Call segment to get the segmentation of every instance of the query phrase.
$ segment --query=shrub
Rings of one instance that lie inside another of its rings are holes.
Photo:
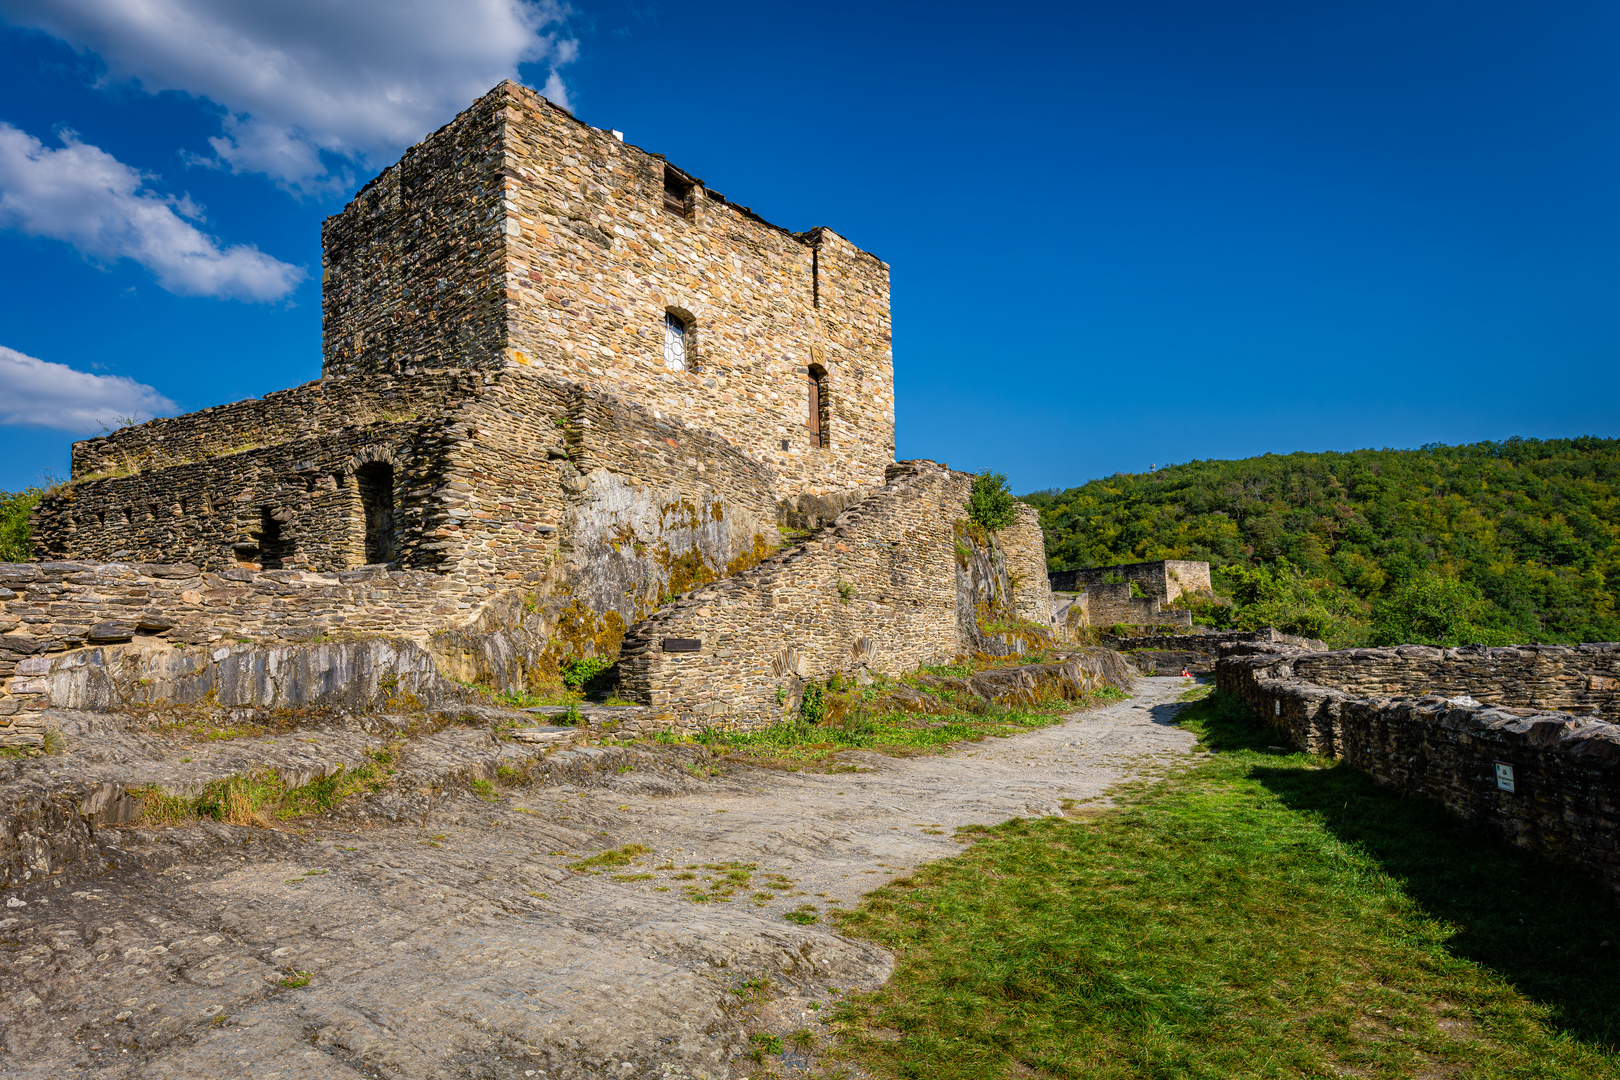
[[[1006,475],[984,470],[974,478],[967,505],[968,518],[973,522],[988,531],[998,531],[1012,525],[1016,519],[1016,501],[1008,488]]]
[[[571,657],[564,660],[560,666],[561,681],[572,690],[578,691],[587,683],[612,667],[613,661],[607,658],[595,657]]]
[[[819,722],[825,714],[826,710],[825,689],[820,683],[811,682],[805,686],[801,700],[800,711],[801,717],[809,723],[814,724]]]
[[[30,488],[14,493],[0,492],[0,562],[21,562],[30,560],[32,556],[30,515],[44,493],[38,488]]]

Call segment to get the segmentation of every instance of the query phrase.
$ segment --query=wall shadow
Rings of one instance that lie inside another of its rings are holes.
[[[1458,928],[1446,946],[1456,956],[1485,966],[1551,1010],[1554,1025],[1583,1040],[1620,1050],[1620,904],[1614,894],[1589,879],[1511,845],[1427,799],[1395,793],[1342,762],[1321,770],[1272,766],[1259,759],[1248,773],[1292,809],[1315,817],[1336,836],[1371,856],[1427,913]],[[1218,753],[1247,751],[1281,757],[1286,736],[1262,723],[1245,705],[1207,711],[1205,745]]]

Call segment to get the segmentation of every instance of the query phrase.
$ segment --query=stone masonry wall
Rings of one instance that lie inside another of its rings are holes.
[[[213,573],[185,564],[106,564],[49,562],[34,564],[0,564],[0,718],[47,706],[51,701],[38,680],[45,670],[25,671],[21,665],[57,664],[85,651],[122,642],[143,642],[169,650],[190,646],[300,644],[353,635],[387,636],[429,645],[436,630],[475,618],[479,607],[456,580],[433,573],[367,569],[334,574],[236,569]]]
[[[618,694],[670,712],[678,726],[713,723],[754,726],[779,720],[799,681],[865,669],[895,672],[946,660],[973,648],[959,623],[958,575],[966,570],[958,551],[956,530],[973,477],[926,462],[905,462],[891,469],[891,481],[804,543],[771,556],[747,572],[691,592],[630,630],[618,669]],[[965,597],[969,620],[976,596]]]
[[[1018,503],[1015,523],[999,532],[996,539],[1013,583],[1013,607],[1017,618],[1033,623],[1051,633],[1055,626],[1052,594],[1047,575],[1044,538],[1040,525],[1039,513],[1032,507]]]
[[[499,94],[486,95],[367,184],[341,213],[327,219],[322,228],[323,266],[323,376],[388,373],[447,367],[501,368],[507,332],[504,314],[506,225],[501,203],[504,155],[501,139],[503,101]]]
[[[1441,650],[1415,647],[1320,654],[1292,652],[1276,645],[1236,645],[1216,665],[1220,688],[1238,695],[1301,748],[1335,756],[1398,790],[1435,799],[1515,844],[1582,871],[1620,891],[1620,727],[1587,714],[1579,717],[1548,707],[1566,703],[1615,716],[1618,645]],[[1339,678],[1363,685],[1377,679],[1378,693],[1315,683],[1316,678]],[[1472,672],[1482,678],[1474,687],[1457,687],[1446,680]]]
[[[370,462],[387,462],[393,470],[391,543],[396,565],[409,568],[435,567],[442,559],[432,540],[431,504],[423,496],[441,485],[452,442],[440,423],[430,422],[385,422],[336,429],[327,435],[209,458],[141,474],[73,484],[43,499],[36,517],[35,547],[48,558],[99,561],[185,561],[214,572],[241,565],[254,569],[343,570],[367,564],[366,525],[356,470]]]
[[[779,495],[878,485],[893,456],[893,385],[887,266],[826,229],[790,234],[695,182],[679,214],[664,207],[665,160],[578,121],[528,89],[504,82],[455,121],[417,146],[326,226],[325,372],[331,374],[434,366],[450,353],[464,364],[528,367],[648,406],[659,421],[673,414],[719,434],[774,471]],[[663,360],[664,319],[671,311],[689,323],[687,370],[671,371]],[[808,425],[808,373],[814,364],[825,370],[826,445],[814,445]],[[482,283],[494,275],[500,311],[493,316]],[[414,189],[406,180],[419,172],[434,177]],[[484,152],[487,145],[499,147],[498,163]],[[492,177],[502,189],[492,202]]]
[[[575,120],[530,90],[505,85],[507,312],[513,363],[525,361],[719,433],[776,472],[782,493],[878,485],[893,456],[893,392],[888,267],[825,228],[798,236],[766,223],[698,184],[686,198],[684,215],[664,209],[665,160]],[[808,368],[824,367],[828,420],[824,446],[815,446],[808,427]],[[687,370],[669,371],[663,356],[664,321],[671,310],[689,322]]]
[[[717,436],[637,405],[522,369],[501,372],[491,389],[457,419],[469,436],[458,445],[443,494],[445,521],[436,535],[446,562],[487,579],[490,592],[526,582],[561,611],[571,607],[572,655],[612,652],[624,627],[657,607],[667,593],[682,591],[750,565],[777,547],[773,473]]]

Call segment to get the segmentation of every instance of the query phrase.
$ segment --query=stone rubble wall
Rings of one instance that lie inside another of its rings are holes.
[[[1184,593],[1212,593],[1211,572],[1208,562],[1186,560],[1159,560],[1137,563],[1050,572],[1051,588],[1062,592],[1093,591],[1098,587],[1116,585],[1105,578],[1121,577],[1126,584],[1136,583],[1147,596],[1168,603]]]
[[[1319,654],[1258,643],[1230,645],[1217,664],[1217,685],[1245,701],[1300,748],[1339,758],[1400,791],[1432,798],[1520,846],[1588,874],[1620,892],[1620,728],[1593,716],[1597,712],[1614,717],[1620,645],[1439,649],[1416,646]],[[1512,767],[1514,791],[1499,787],[1497,765]],[[1480,677],[1472,687],[1458,683],[1468,673]],[[1589,710],[1581,716],[1555,710],[1562,707]]]
[[[1102,583],[1087,586],[1079,595],[1054,593],[1054,621],[1061,617],[1064,625],[1072,631],[1086,627],[1105,627],[1117,625],[1141,626],[1162,625],[1192,627],[1192,612],[1180,609],[1164,610],[1158,596],[1132,597],[1129,583]]]
[[[1018,618],[1042,628],[1049,634],[1055,633],[1054,603],[1046,569],[1046,555],[1038,510],[1020,502],[1016,507],[1017,517],[1013,524],[997,533],[996,540],[1011,579],[1014,612]]]
[[[77,698],[55,698],[67,684],[52,682],[59,673],[78,670],[90,653],[108,657],[102,646],[130,643],[147,649],[118,652],[125,682],[161,685],[170,677],[167,656],[190,663],[199,655],[269,646],[320,644],[323,637],[389,638],[394,644],[378,645],[404,657],[402,639],[418,649],[430,646],[435,632],[474,618],[478,607],[449,578],[422,572],[370,569],[331,574],[284,571],[257,572],[235,569],[216,574],[186,565],[56,563],[0,564],[0,725],[38,734],[27,714]],[[318,678],[309,684],[342,707],[346,690]],[[414,678],[407,663],[400,677]]]
[[[721,433],[746,453],[776,470],[781,495],[878,484],[894,455],[894,408],[888,266],[825,228],[797,235],[772,225],[697,183],[680,214],[664,208],[665,159],[578,121],[527,88],[507,84],[493,92],[504,100],[506,281],[510,363],[536,366]],[[686,371],[671,371],[664,362],[664,322],[671,310],[689,323]],[[826,439],[818,446],[808,425],[808,374],[812,364],[825,369]]]
[[[47,558],[81,561],[186,561],[215,572],[237,567],[338,571],[366,565],[365,521],[355,470],[368,462],[385,461],[394,467],[395,499],[393,542],[399,567],[414,568],[438,565],[427,502],[418,493],[439,487],[452,437],[438,423],[392,423],[338,431],[316,438],[232,454],[137,475],[76,483],[43,500],[36,516],[36,549]],[[278,541],[270,542],[264,525],[268,513],[281,531]]]
[[[773,555],[746,572],[689,593],[629,630],[617,670],[617,694],[667,713],[676,728],[709,725],[759,726],[781,719],[804,680],[825,678],[836,672],[898,672],[951,659],[974,648],[963,625],[988,594],[958,587],[977,558],[960,546],[958,527],[973,477],[928,462],[904,462],[890,469],[890,482],[803,543]]]

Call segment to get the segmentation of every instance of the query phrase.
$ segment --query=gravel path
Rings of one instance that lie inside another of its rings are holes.
[[[1193,752],[1193,737],[1171,724],[1182,679],[1142,679],[1138,696],[1036,732],[968,745],[951,754],[898,759],[863,752],[844,755],[858,771],[816,775],[730,767],[716,776],[682,755],[632,752],[598,784],[520,789],[492,805],[467,797],[442,802],[420,822],[292,833],[213,826],[165,833],[166,866],[116,872],[77,886],[10,889],[0,920],[0,1075],[169,1078],[729,1077],[753,1030],[815,1029],[818,1008],[842,991],[879,985],[892,967],[883,950],[783,916],[843,904],[924,862],[956,853],[955,827],[1061,812],[1064,800],[1094,800],[1127,776],[1157,770]],[[567,864],[630,843],[650,850],[631,865],[575,873]],[[781,1068],[794,1073],[804,1060],[789,1053]]]

